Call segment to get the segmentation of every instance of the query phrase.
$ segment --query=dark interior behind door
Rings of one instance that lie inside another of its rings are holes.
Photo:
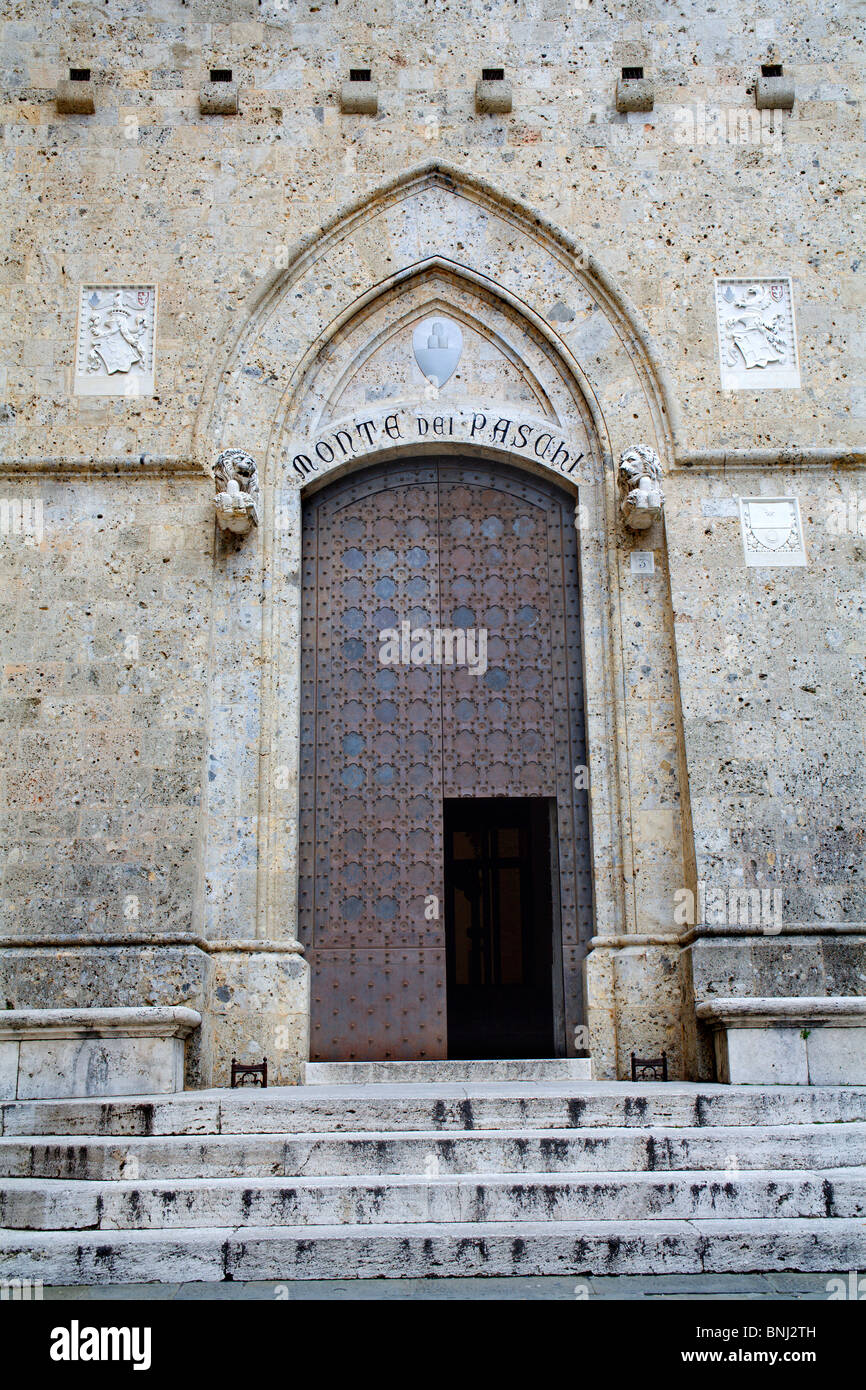
[[[445,887],[448,1055],[452,1058],[544,1057],[553,1055],[552,952],[553,935],[548,801],[544,798],[447,799],[444,804]]]

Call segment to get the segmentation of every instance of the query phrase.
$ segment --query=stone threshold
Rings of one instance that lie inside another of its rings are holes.
[[[819,1272],[719,1273],[601,1276],[518,1276],[363,1279],[154,1283],[44,1287],[43,1300],[63,1302],[148,1301],[208,1302],[213,1301],[591,1301],[828,1301],[828,1282],[839,1277],[838,1271]]]

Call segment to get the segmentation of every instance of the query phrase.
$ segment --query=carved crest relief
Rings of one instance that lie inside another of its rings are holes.
[[[157,286],[88,286],[81,287],[79,307],[74,386],[75,394],[136,396],[154,394],[154,378],[156,306]]]
[[[416,362],[423,374],[436,388],[441,388],[454,373],[461,357],[463,346],[463,336],[459,325],[454,321],[443,316],[426,319],[415,328],[413,335],[413,347]]]
[[[748,567],[805,566],[807,562],[798,497],[741,497],[739,501],[745,562]]]
[[[729,389],[800,388],[800,379],[791,280],[787,277],[718,280],[715,291],[722,388]]]

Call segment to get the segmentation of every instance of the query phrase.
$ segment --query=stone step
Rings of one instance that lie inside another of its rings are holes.
[[[220,1178],[106,1183],[28,1179],[7,1179],[0,1194],[0,1227],[36,1230],[118,1230],[264,1226],[305,1226],[533,1222],[623,1221],[768,1218],[866,1217],[866,1167],[813,1172],[757,1171],[747,1173],[684,1171],[669,1174],[600,1172],[583,1175],[522,1174],[517,1181],[513,1175],[435,1176],[383,1175],[371,1178]]]
[[[866,1088],[769,1087],[743,1088],[682,1083],[629,1086],[619,1083],[558,1082],[377,1085],[309,1086],[248,1090],[217,1090],[181,1093],[176,1096],[58,1101],[12,1101],[0,1104],[0,1135],[130,1135],[294,1133],[356,1131],[546,1129],[597,1127],[686,1127],[826,1123],[866,1120]]]
[[[268,1134],[85,1136],[19,1136],[0,1139],[0,1176],[103,1181],[152,1178],[375,1175],[383,1173],[423,1174],[431,1170],[446,1173],[561,1173],[607,1171],[816,1169],[866,1165],[866,1122],[828,1125],[634,1128],[609,1126],[580,1129],[312,1132],[304,1135]]]
[[[533,1085],[545,1081],[591,1081],[591,1060],[587,1058],[559,1058],[555,1059],[532,1059],[413,1061],[383,1062],[308,1062],[301,1065],[301,1077],[303,1085],[416,1084],[457,1084],[467,1082],[495,1083],[501,1080]]]
[[[239,1280],[345,1279],[348,1270],[358,1278],[539,1274],[598,1275],[658,1273],[798,1271],[840,1271],[866,1268],[866,1221],[856,1218],[776,1218],[765,1219],[544,1222],[502,1223],[425,1223],[398,1225],[225,1228],[81,1232],[0,1230],[0,1278],[42,1278],[46,1284],[66,1285]]]

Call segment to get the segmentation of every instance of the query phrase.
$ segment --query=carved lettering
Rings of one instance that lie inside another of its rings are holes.
[[[541,458],[545,457],[549,448],[553,441],[552,435],[548,433],[541,433],[535,441],[534,446],[534,453]],[[543,439],[547,441],[542,450],[538,449]]]
[[[478,440],[504,450],[533,450],[536,457],[566,476],[572,474],[586,455],[572,452],[564,440],[548,431],[539,432],[540,426],[508,417],[497,417],[494,422],[484,411],[434,415],[399,408],[383,416],[352,420],[335,429],[326,437],[311,441],[305,446],[310,452],[297,453],[292,460],[292,470],[303,480],[320,469],[321,464],[328,466],[340,459],[352,458],[381,446],[386,438],[391,441],[408,441],[414,432],[417,438],[462,438],[467,441]],[[416,432],[412,431],[412,418],[416,421]]]

